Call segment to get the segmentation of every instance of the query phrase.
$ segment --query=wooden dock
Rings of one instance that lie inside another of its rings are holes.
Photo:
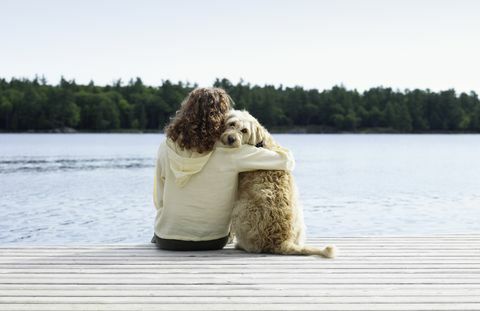
[[[315,257],[260,255],[247,254],[230,248],[213,252],[178,252],[160,251],[149,245],[51,246],[14,247],[0,246],[0,310],[210,310],[461,310],[480,310],[480,235],[445,235],[424,237],[382,237],[309,239],[311,244],[321,245],[325,242],[336,244],[340,250],[337,259],[332,260]]]

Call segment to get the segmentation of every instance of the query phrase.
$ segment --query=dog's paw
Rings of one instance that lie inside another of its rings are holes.
[[[325,257],[330,258],[335,258],[337,254],[337,248],[334,246],[329,246],[331,245],[327,246],[323,249]]]

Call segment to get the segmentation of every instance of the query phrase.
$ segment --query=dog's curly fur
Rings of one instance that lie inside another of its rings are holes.
[[[335,249],[332,245],[322,249],[303,245],[305,233],[302,209],[297,203],[296,195],[296,189],[292,174],[286,171],[274,170],[262,170],[250,172],[241,173],[239,177],[238,197],[234,205],[232,216],[232,230],[237,241],[236,248],[255,253],[266,253],[300,255],[319,255],[324,257],[331,258],[335,256]],[[221,142],[225,145],[235,148],[245,144],[271,149],[279,147],[268,132],[255,118],[245,111],[232,110],[227,118],[226,130],[221,137]]]

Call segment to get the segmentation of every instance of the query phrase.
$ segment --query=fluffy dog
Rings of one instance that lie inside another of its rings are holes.
[[[275,170],[261,170],[251,172],[241,173],[239,177],[238,197],[234,205],[232,216],[232,230],[237,240],[236,248],[255,253],[267,253],[297,255],[318,255],[329,258],[334,257],[335,248],[329,245],[323,249],[303,245],[305,230],[304,226],[302,208],[297,204],[296,195],[296,189],[291,172]],[[244,144],[248,144],[273,150],[281,148],[267,131],[255,118],[245,111],[232,110],[227,119],[226,130],[221,137],[221,142],[226,146],[237,148]]]

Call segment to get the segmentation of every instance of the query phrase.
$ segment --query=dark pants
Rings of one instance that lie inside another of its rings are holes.
[[[157,247],[164,250],[185,251],[191,251],[214,250],[218,250],[223,248],[227,244],[228,240],[228,236],[221,238],[213,240],[201,241],[189,241],[170,239],[166,239],[160,238],[154,234],[151,242],[156,244]]]

